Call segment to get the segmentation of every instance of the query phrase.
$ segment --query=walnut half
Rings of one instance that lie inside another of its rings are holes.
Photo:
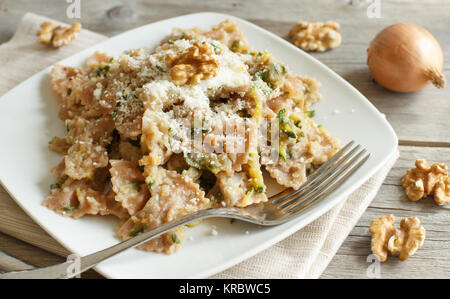
[[[59,26],[53,23],[49,22],[45,22],[41,24],[41,27],[37,34],[40,43],[48,45],[51,44],[54,48],[58,48],[65,45],[69,44],[72,40],[76,38],[81,31],[81,24],[77,22],[74,22],[71,27],[63,25]]]
[[[450,203],[450,177],[445,177],[445,178],[438,182],[435,187],[434,194],[434,198],[435,202],[439,205],[442,205]]]
[[[425,160],[420,159],[415,162],[415,167],[407,171],[406,175],[402,179],[402,185],[405,190],[407,197],[412,201],[417,201],[429,195],[434,195],[435,201],[439,204],[444,204],[449,202],[447,195],[447,200],[445,194],[448,189],[445,182],[448,175],[448,166],[442,163],[436,163],[430,166],[428,164]]]
[[[369,230],[372,234],[371,248],[373,253],[378,256],[381,262],[385,262],[387,260],[388,252],[394,255],[399,255],[400,261],[404,261],[410,257],[423,245],[427,231],[420,225],[420,221],[417,217],[405,218],[400,221],[400,229],[394,228],[395,218],[393,214],[387,216],[383,216],[379,218],[373,219]]]
[[[379,218],[373,219],[371,224],[369,230],[372,234],[371,247],[372,252],[379,257],[380,261],[383,262],[387,260],[388,253],[387,244],[392,235],[395,233],[395,226],[394,228],[395,219],[394,215],[390,214],[392,215],[383,216]]]
[[[336,31],[341,27],[338,23],[334,21],[329,21],[325,23],[317,22],[301,22],[295,25],[291,30],[289,35],[293,43],[300,48],[306,51],[325,51],[329,49],[334,48],[340,45],[342,39],[341,35]]]
[[[399,255],[400,261],[404,261],[414,254],[423,244],[425,239],[426,234],[426,230],[420,225],[420,220],[415,217],[410,218],[406,218],[401,220],[400,225],[400,229],[396,229],[395,234],[392,235],[388,242],[388,250],[394,255]]]
[[[216,76],[218,71],[219,65],[217,60],[213,56],[213,51],[211,46],[206,42],[202,42],[200,43],[196,43],[191,47],[177,54],[168,54],[166,58],[166,65],[171,68],[170,73],[171,81],[176,85],[181,86],[186,84],[197,85],[201,80]]]

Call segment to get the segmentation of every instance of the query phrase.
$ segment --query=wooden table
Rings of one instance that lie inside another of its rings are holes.
[[[305,1],[283,0],[243,1],[210,0],[206,1],[183,0],[146,1],[90,0],[81,3],[81,22],[85,28],[110,36],[149,23],[174,16],[201,11],[213,11],[231,14],[248,20],[286,38],[291,27],[299,20],[321,21],[334,20],[340,23],[343,40],[341,47],[325,53],[316,53],[312,55],[333,69],[358,89],[385,115],[394,128],[400,140],[400,158],[388,175],[379,193],[341,247],[323,274],[322,278],[365,278],[369,263],[365,260],[370,252],[368,227],[372,218],[392,213],[398,218],[418,216],[427,230],[427,238],[423,247],[405,263],[393,257],[381,265],[381,278],[450,278],[450,205],[439,207],[429,198],[416,203],[408,201],[400,184],[400,179],[419,157],[432,162],[443,162],[450,166],[450,86],[440,91],[432,86],[411,94],[400,94],[387,91],[373,82],[366,65],[366,51],[369,41],[385,26],[399,22],[411,22],[426,27],[437,39],[443,48],[445,59],[444,73],[450,81],[450,0],[420,1],[395,1],[381,0],[381,18],[368,18],[366,11],[372,0],[323,0]],[[66,22],[72,22],[66,16],[67,2],[58,0],[33,1],[19,0],[0,0],[0,43],[7,41],[12,35],[19,20],[24,13],[31,12]],[[22,261],[35,266],[44,266],[63,261],[62,257],[21,241],[3,232],[0,236],[0,250]],[[85,277],[100,277],[92,271]],[[19,262],[12,259],[11,263]]]

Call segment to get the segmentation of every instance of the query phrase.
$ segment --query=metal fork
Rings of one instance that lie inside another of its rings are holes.
[[[185,216],[140,234],[133,238],[98,252],[82,257],[77,261],[71,260],[64,263],[48,267],[0,274],[0,278],[71,278],[93,267],[104,260],[129,248],[136,246],[171,230],[179,226],[203,219],[220,217],[237,219],[264,226],[272,226],[281,224],[301,215],[308,207],[324,198],[341,185],[358,169],[366,162],[370,155],[365,149],[351,141],[319,168],[311,174],[306,183],[297,190],[287,189],[271,197],[268,202],[253,205],[243,208],[213,208],[199,211]],[[78,262],[78,266],[73,265]]]

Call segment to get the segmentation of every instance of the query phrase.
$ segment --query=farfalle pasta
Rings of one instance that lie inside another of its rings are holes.
[[[111,57],[104,53],[93,53],[84,66],[74,67],[55,65],[51,73],[51,86],[59,97],[60,105],[59,117],[65,124],[67,136],[54,138],[50,143],[50,149],[64,155],[61,161],[53,170],[55,181],[44,205],[65,216],[77,218],[87,215],[114,215],[120,219],[117,234],[120,239],[125,240],[152,228],[198,210],[217,207],[242,207],[268,201],[263,171],[267,171],[280,185],[297,188],[306,181],[308,174],[325,162],[339,149],[338,142],[312,120],[313,112],[310,107],[320,99],[319,83],[313,79],[293,74],[289,68],[266,51],[261,52],[251,49],[238,25],[228,20],[208,30],[194,29],[175,29],[154,49],[137,49],[126,51],[118,57]],[[138,246],[142,250],[171,253],[178,249],[184,237],[183,228],[179,228]]]

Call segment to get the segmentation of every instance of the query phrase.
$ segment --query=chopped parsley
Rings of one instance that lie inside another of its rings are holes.
[[[263,81],[267,83],[268,82],[269,74],[269,69],[265,68],[264,69],[258,72],[257,74]]]
[[[116,103],[115,107],[112,113],[113,120],[115,118],[116,118],[118,110],[120,107],[122,102],[120,101],[122,100],[118,100]]]
[[[106,74],[110,69],[110,65],[106,64],[105,65],[97,67],[94,71],[94,73],[97,77],[101,75],[106,75]]]
[[[127,141],[132,145],[138,147],[140,147],[140,141],[138,140],[128,139]]]
[[[286,123],[286,118],[285,112],[286,114],[285,107],[278,112],[278,113],[279,124],[283,126],[279,126],[281,127],[281,131],[286,134],[289,138],[297,138],[296,134],[293,132],[291,127],[289,123]]]
[[[264,189],[264,187],[262,186],[258,186],[256,190],[258,194],[259,193],[263,193]]]
[[[285,119],[285,108],[281,109],[278,113],[279,124],[280,124],[284,123]]]
[[[240,40],[234,40],[231,46],[231,50],[234,51],[234,52],[238,50],[240,46]]]
[[[185,169],[186,171],[186,168],[184,167],[178,167],[177,169],[177,173],[181,174]]]
[[[156,183],[156,181],[154,179],[150,178],[147,185],[149,189],[150,188],[152,188],[150,187]]]
[[[191,137],[195,137],[193,136],[200,134],[200,132],[203,134],[207,133],[211,130],[207,128],[203,128],[203,126],[200,130],[200,128],[191,128]]]
[[[306,169],[306,171],[307,175],[308,175],[312,174],[315,170],[315,169],[312,165],[310,166]]]
[[[191,153],[189,153],[185,156],[185,160],[188,165],[195,168],[200,169],[202,168],[201,164],[197,161],[194,159],[193,158]]]
[[[285,161],[286,161],[291,158],[291,154],[290,152],[286,153],[285,150],[280,150],[278,153],[281,158]]]
[[[155,66],[159,71],[164,72],[164,70],[160,65],[156,64]]]
[[[140,191],[141,187],[141,183],[135,182],[137,183],[131,183],[126,186],[128,186],[133,189],[137,191]]]
[[[70,131],[70,127],[69,122],[68,120],[65,121],[66,131],[69,132]]]
[[[130,232],[129,236],[134,237],[143,232],[144,232],[145,228],[146,228],[145,225],[143,225],[134,229]]]
[[[77,206],[65,206],[61,208],[61,210],[66,211],[72,211],[77,209],[79,207]]]
[[[60,189],[61,187],[62,186],[58,183],[55,183],[50,185],[50,190],[56,189]]]
[[[191,167],[203,170],[208,170],[215,174],[219,172],[220,170],[219,166],[213,165],[214,161],[210,162],[209,160],[204,157],[200,158],[200,161],[193,158],[192,153],[187,153],[184,158],[185,158],[186,163]]]
[[[173,230],[171,235],[173,243],[178,244],[180,244],[181,243],[177,235]]]
[[[292,131],[290,130],[283,130],[284,133],[290,138],[297,138],[296,134]]]
[[[205,166],[211,171],[211,172],[216,173],[217,167],[217,166],[210,164]]]
[[[313,110],[308,110],[310,111],[306,111],[306,115],[310,118],[313,118],[315,115],[315,111]]]
[[[67,95],[70,96],[72,92],[72,88],[68,88]]]

